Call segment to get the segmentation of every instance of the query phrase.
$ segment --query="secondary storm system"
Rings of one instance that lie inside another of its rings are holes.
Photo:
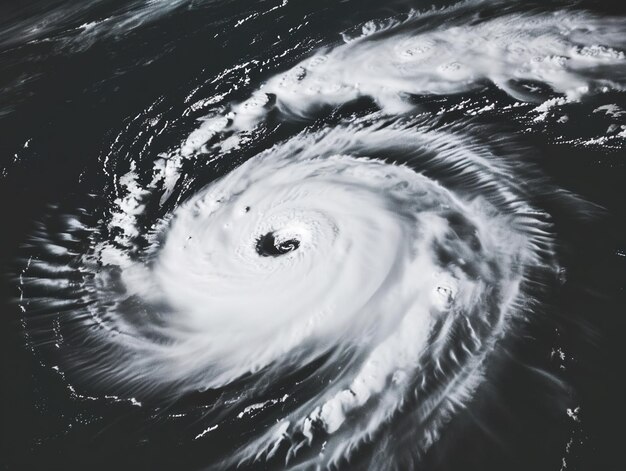
[[[23,268],[19,275],[26,337],[36,351],[53,351],[55,367],[78,398],[109,394],[148,407],[194,394],[208,394],[211,399],[195,439],[226,433],[230,446],[207,458],[206,469],[259,469],[260,465],[278,469],[408,469],[446,433],[446,425],[489,381],[488,366],[499,345],[542,310],[544,291],[557,281],[562,268],[554,247],[559,243],[545,200],[575,211],[586,204],[545,178],[532,161],[533,149],[508,132],[475,119],[476,114],[498,110],[545,119],[555,106],[574,106],[588,97],[626,88],[626,24],[623,19],[572,9],[524,12],[503,6],[500,11],[478,16],[482,2],[466,2],[454,6],[376,19],[314,48],[296,61],[280,66],[267,80],[251,85],[247,100],[230,100],[226,93],[203,97],[193,89],[184,105],[157,102],[129,123],[102,154],[102,168],[110,182],[108,195],[91,197],[91,207],[53,210],[32,235],[22,255]],[[472,114],[463,112],[464,103],[436,112],[419,101],[479,92],[495,88],[509,103],[492,101]],[[152,140],[191,116],[198,122],[168,149],[154,149]],[[250,155],[244,150],[275,133],[281,137]],[[265,66],[254,60],[214,78],[216,83],[236,70]],[[240,433],[241,423],[260,410],[266,415]],[[97,40],[99,23],[84,29]],[[162,107],[181,109],[178,119]],[[202,168],[219,167],[209,178]]]

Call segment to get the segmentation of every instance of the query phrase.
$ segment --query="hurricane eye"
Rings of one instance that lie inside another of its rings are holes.
[[[296,250],[300,247],[300,242],[298,239],[292,238],[284,240],[278,240],[273,232],[269,232],[257,239],[256,246],[256,250],[259,255],[265,257],[276,257]]]

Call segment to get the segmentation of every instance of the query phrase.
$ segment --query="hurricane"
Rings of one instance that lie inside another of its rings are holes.
[[[373,19],[357,20],[336,34],[314,40],[298,39],[296,26],[288,43],[182,84],[172,97],[165,93],[108,133],[99,149],[96,167],[82,170],[80,179],[90,190],[51,203],[22,242],[14,265],[23,340],[43,367],[60,378],[73,402],[127,403],[151,417],[190,418],[179,436],[191,443],[223,443],[204,454],[195,469],[418,469],[462,413],[481,411],[475,404],[502,372],[496,366],[536,319],[550,315],[554,293],[567,281],[561,240],[567,228],[601,216],[603,210],[545,173],[537,144],[523,136],[543,133],[544,126],[564,128],[555,140],[573,145],[623,149],[626,127],[616,104],[591,112],[615,121],[603,137],[578,135],[567,121],[597,99],[622,94],[626,87],[626,23],[624,17],[573,6],[522,8],[507,2],[469,1],[445,6],[381,12]],[[56,36],[56,54],[86,54],[101,43],[150,27],[181,10],[200,15],[205,2],[131,2],[129,8]],[[237,28],[291,7],[286,1],[236,20]],[[51,34],[60,15],[35,32],[27,22],[13,28],[31,31],[25,38],[34,43]]]

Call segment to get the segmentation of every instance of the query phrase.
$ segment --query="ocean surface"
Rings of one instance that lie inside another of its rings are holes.
[[[2,348],[0,465],[7,470],[280,470],[422,470],[619,471],[624,467],[626,324],[626,6],[605,1],[511,1],[227,0],[28,0],[0,4],[0,288]]]

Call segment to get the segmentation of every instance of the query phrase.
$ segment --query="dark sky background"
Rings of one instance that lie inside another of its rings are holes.
[[[192,87],[230,66],[271,49],[275,37],[307,18],[309,26],[297,34],[312,35],[312,45],[337,40],[340,31],[369,18],[385,17],[416,3],[393,1],[291,1],[279,16],[252,21],[235,31],[231,25],[258,9],[279,2],[242,0],[187,3],[159,17],[133,22],[124,29],[103,31],[90,45],[72,42],[72,30],[85,23],[114,15],[125,18],[138,2],[106,0],[96,2],[32,0],[0,4],[0,325],[2,360],[0,412],[2,469],[197,469],[216,448],[228,446],[228,436],[221,442],[190,442],[188,426],[169,423],[124,403],[76,404],[67,394],[66,386],[26,347],[19,308],[17,278],[23,266],[24,244],[38,222],[50,212],[49,204],[72,205],[89,193],[101,194],[108,186],[101,168],[101,157],[127,122],[160,97],[180,102]],[[566,442],[572,440],[566,471],[622,471],[624,464],[626,326],[626,149],[614,151],[554,144],[546,136],[533,134],[526,137],[541,156],[542,170],[559,185],[604,208],[595,217],[578,219],[554,214],[560,239],[563,265],[567,267],[567,280],[550,303],[549,315],[529,323],[520,339],[506,346],[493,368],[501,367],[490,390],[481,391],[466,413],[459,414],[444,437],[424,458],[421,470],[560,470]],[[594,11],[626,15],[624,2],[581,2]],[[565,370],[550,353],[556,344],[570,355]],[[573,125],[583,133],[600,124],[583,117]],[[563,413],[564,407],[580,407],[579,424]],[[613,93],[612,100],[626,109],[625,94]],[[181,128],[168,137],[173,143],[185,132]]]

